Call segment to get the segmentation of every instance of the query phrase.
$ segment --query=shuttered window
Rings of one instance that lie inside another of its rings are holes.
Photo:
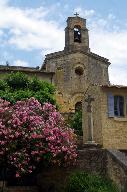
[[[124,116],[124,97],[122,96],[114,96],[114,112],[115,116],[121,117]]]
[[[108,93],[108,116],[110,117],[114,117],[114,95],[113,97],[112,93]]]
[[[127,95],[126,97],[126,116],[127,114]]]
[[[124,117],[125,113],[124,115],[124,104],[125,106],[124,96],[116,95],[115,96],[111,93],[108,93],[108,116],[111,117],[115,117],[113,116],[120,117]],[[127,110],[127,96],[126,98],[126,112]]]

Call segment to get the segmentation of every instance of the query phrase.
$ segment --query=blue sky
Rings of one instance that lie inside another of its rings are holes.
[[[112,64],[109,69],[110,81],[115,84],[122,84],[127,85],[127,10],[126,12],[127,4],[126,0],[119,1],[121,0],[82,0],[78,1],[74,0],[58,0],[60,1],[52,0],[0,0],[0,64],[5,65],[7,60],[11,65],[26,66],[40,66],[43,62],[45,54],[56,51],[63,50],[64,46],[64,29],[66,25],[66,20],[68,16],[72,16],[76,11],[83,17],[87,19],[87,28],[89,29],[90,45],[91,51],[96,53],[109,59]]]

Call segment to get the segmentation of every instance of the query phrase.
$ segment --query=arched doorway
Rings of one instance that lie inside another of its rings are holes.
[[[75,103],[75,112],[73,116],[72,123],[72,128],[74,128],[75,132],[77,135],[82,136],[83,135],[82,126],[82,101],[79,101]]]
[[[75,106],[75,112],[78,111],[82,111],[82,102],[80,101],[76,103]]]

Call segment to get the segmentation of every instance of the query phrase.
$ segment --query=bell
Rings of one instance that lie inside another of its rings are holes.
[[[81,42],[81,36],[77,34],[74,36],[74,42]]]
[[[79,37],[77,35],[75,38],[75,41],[79,41]]]

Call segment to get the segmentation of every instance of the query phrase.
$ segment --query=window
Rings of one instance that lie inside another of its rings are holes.
[[[75,68],[75,73],[80,76],[83,75],[83,68],[79,66]]]
[[[81,27],[77,25],[74,27],[74,42],[82,43],[81,42]]]
[[[120,95],[113,95],[112,93],[108,93],[108,113],[109,117],[116,117],[114,116],[119,117],[124,117],[125,113],[125,106],[124,108],[125,104],[125,97]]]
[[[124,116],[124,97],[122,96],[114,96],[114,115],[117,116]]]

